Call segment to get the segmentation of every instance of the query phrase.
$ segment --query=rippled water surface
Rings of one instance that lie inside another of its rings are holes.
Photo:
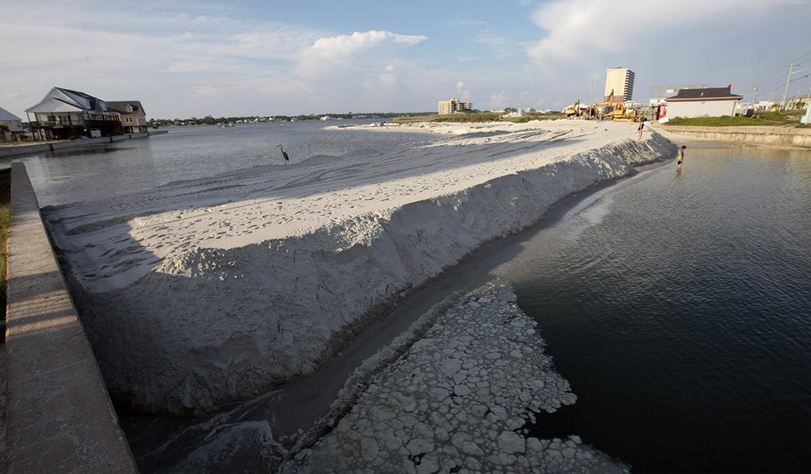
[[[544,436],[577,434],[589,443],[633,465],[636,471],[707,472],[811,472],[811,152],[691,147],[684,171],[677,175],[670,163],[603,192],[593,204],[555,227],[541,231],[526,243],[522,253],[499,271],[515,284],[521,307],[538,320],[557,368],[571,383],[578,398],[576,405],[542,417],[534,430]]]
[[[145,139],[128,140],[90,151],[51,153],[24,158],[26,166],[42,206],[93,200],[150,189],[172,181],[209,177],[232,170],[269,165],[283,165],[284,161],[277,145],[282,143],[292,162],[299,162],[310,158],[373,153],[429,140],[434,136],[423,133],[383,133],[372,131],[324,130],[325,122],[317,121],[298,122],[274,122],[240,125],[228,128],[211,126],[180,127],[172,129],[165,135],[158,135]],[[353,121],[326,122],[327,125],[366,123],[370,121]]]

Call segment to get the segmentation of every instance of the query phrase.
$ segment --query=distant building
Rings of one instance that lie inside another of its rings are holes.
[[[458,112],[466,112],[472,110],[472,103],[460,101],[456,98],[452,98],[452,99],[444,101],[438,101],[438,114],[442,115],[455,113]]]
[[[510,112],[503,115],[503,117],[512,117],[510,118],[519,117],[523,117],[529,111],[525,111],[523,108],[519,108],[515,110]]]
[[[64,88],[54,87],[39,103],[26,110],[26,114],[34,114],[34,120],[29,120],[32,130],[42,138],[49,139],[65,139],[70,138],[117,135],[122,133],[121,117],[119,112],[109,109],[104,101],[85,93]]]
[[[10,140],[15,136],[23,133],[22,120],[18,117],[4,109],[0,106],[0,140]]]
[[[666,109],[666,115],[669,119],[680,117],[684,118],[710,116],[734,116],[736,104],[742,99],[742,95],[736,95],[731,92],[732,85],[724,87],[688,89],[680,89],[676,95],[665,99]]]
[[[110,101],[106,103],[108,109],[119,113],[123,133],[143,133],[147,132],[147,124],[145,111],[140,101],[134,100],[129,101]]]
[[[629,69],[624,67],[609,67],[606,72],[605,95],[605,100],[608,100],[612,93],[614,94],[613,103],[629,101],[632,101],[635,73]]]

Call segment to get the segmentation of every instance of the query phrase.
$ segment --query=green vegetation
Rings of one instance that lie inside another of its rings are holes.
[[[5,319],[6,303],[6,282],[7,250],[7,240],[11,214],[10,211],[10,170],[0,170],[0,319]]]
[[[456,122],[460,123],[477,122],[488,122],[499,121],[501,114],[492,112],[471,112],[467,113],[461,113],[442,115],[432,114],[434,115],[406,116],[400,116],[393,119],[392,122],[400,124],[431,122]]]
[[[667,125],[720,127],[721,126],[785,126],[798,125],[800,117],[804,114],[804,111],[792,110],[793,111],[775,112],[765,112],[759,113],[751,117],[739,116],[707,117],[685,118],[674,118],[667,122]]]
[[[436,123],[441,123],[445,122],[458,123],[490,122],[505,121],[519,123],[523,123],[535,120],[549,120],[565,118],[565,115],[559,112],[537,113],[526,114],[520,117],[503,117],[501,112],[468,112],[443,115],[436,115],[402,116],[394,118],[391,122],[400,124],[419,123],[431,122]]]
[[[548,112],[546,113],[540,113],[526,114],[520,117],[503,117],[501,121],[506,121],[518,123],[524,123],[535,120],[551,120],[567,118],[565,114],[560,112]]]

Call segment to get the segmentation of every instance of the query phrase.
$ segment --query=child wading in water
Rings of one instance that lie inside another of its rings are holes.
[[[677,158],[677,171],[681,171],[682,169],[682,165],[685,158],[685,150],[687,149],[686,145],[682,145],[680,149],[679,150]]]

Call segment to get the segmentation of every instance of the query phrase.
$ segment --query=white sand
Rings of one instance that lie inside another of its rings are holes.
[[[636,142],[634,124],[557,121],[522,124],[430,125],[430,131],[447,134],[426,146],[403,151],[382,151],[380,155],[311,161],[293,165],[254,168],[205,179],[173,183],[148,192],[45,210],[57,244],[71,265],[71,284],[112,394],[146,410],[183,412],[249,396],[294,375],[311,371],[340,343],[341,333],[351,329],[372,308],[429,279],[487,240],[522,229],[539,218],[553,202],[598,181],[628,174],[631,167],[674,153],[672,144],[656,134]]]
[[[576,435],[565,439],[541,439],[531,436],[525,425],[536,420],[536,414],[555,411],[564,405],[574,404],[576,398],[566,380],[554,370],[550,357],[544,353],[545,345],[536,329],[537,323],[518,308],[511,287],[495,280],[465,295],[436,319],[418,340],[404,350],[398,358],[360,384],[364,388],[350,409],[316,442],[301,450],[289,453],[294,456],[279,471],[284,473],[399,472],[451,472],[465,469],[482,472],[577,472],[628,473],[628,468],[587,445]]]

